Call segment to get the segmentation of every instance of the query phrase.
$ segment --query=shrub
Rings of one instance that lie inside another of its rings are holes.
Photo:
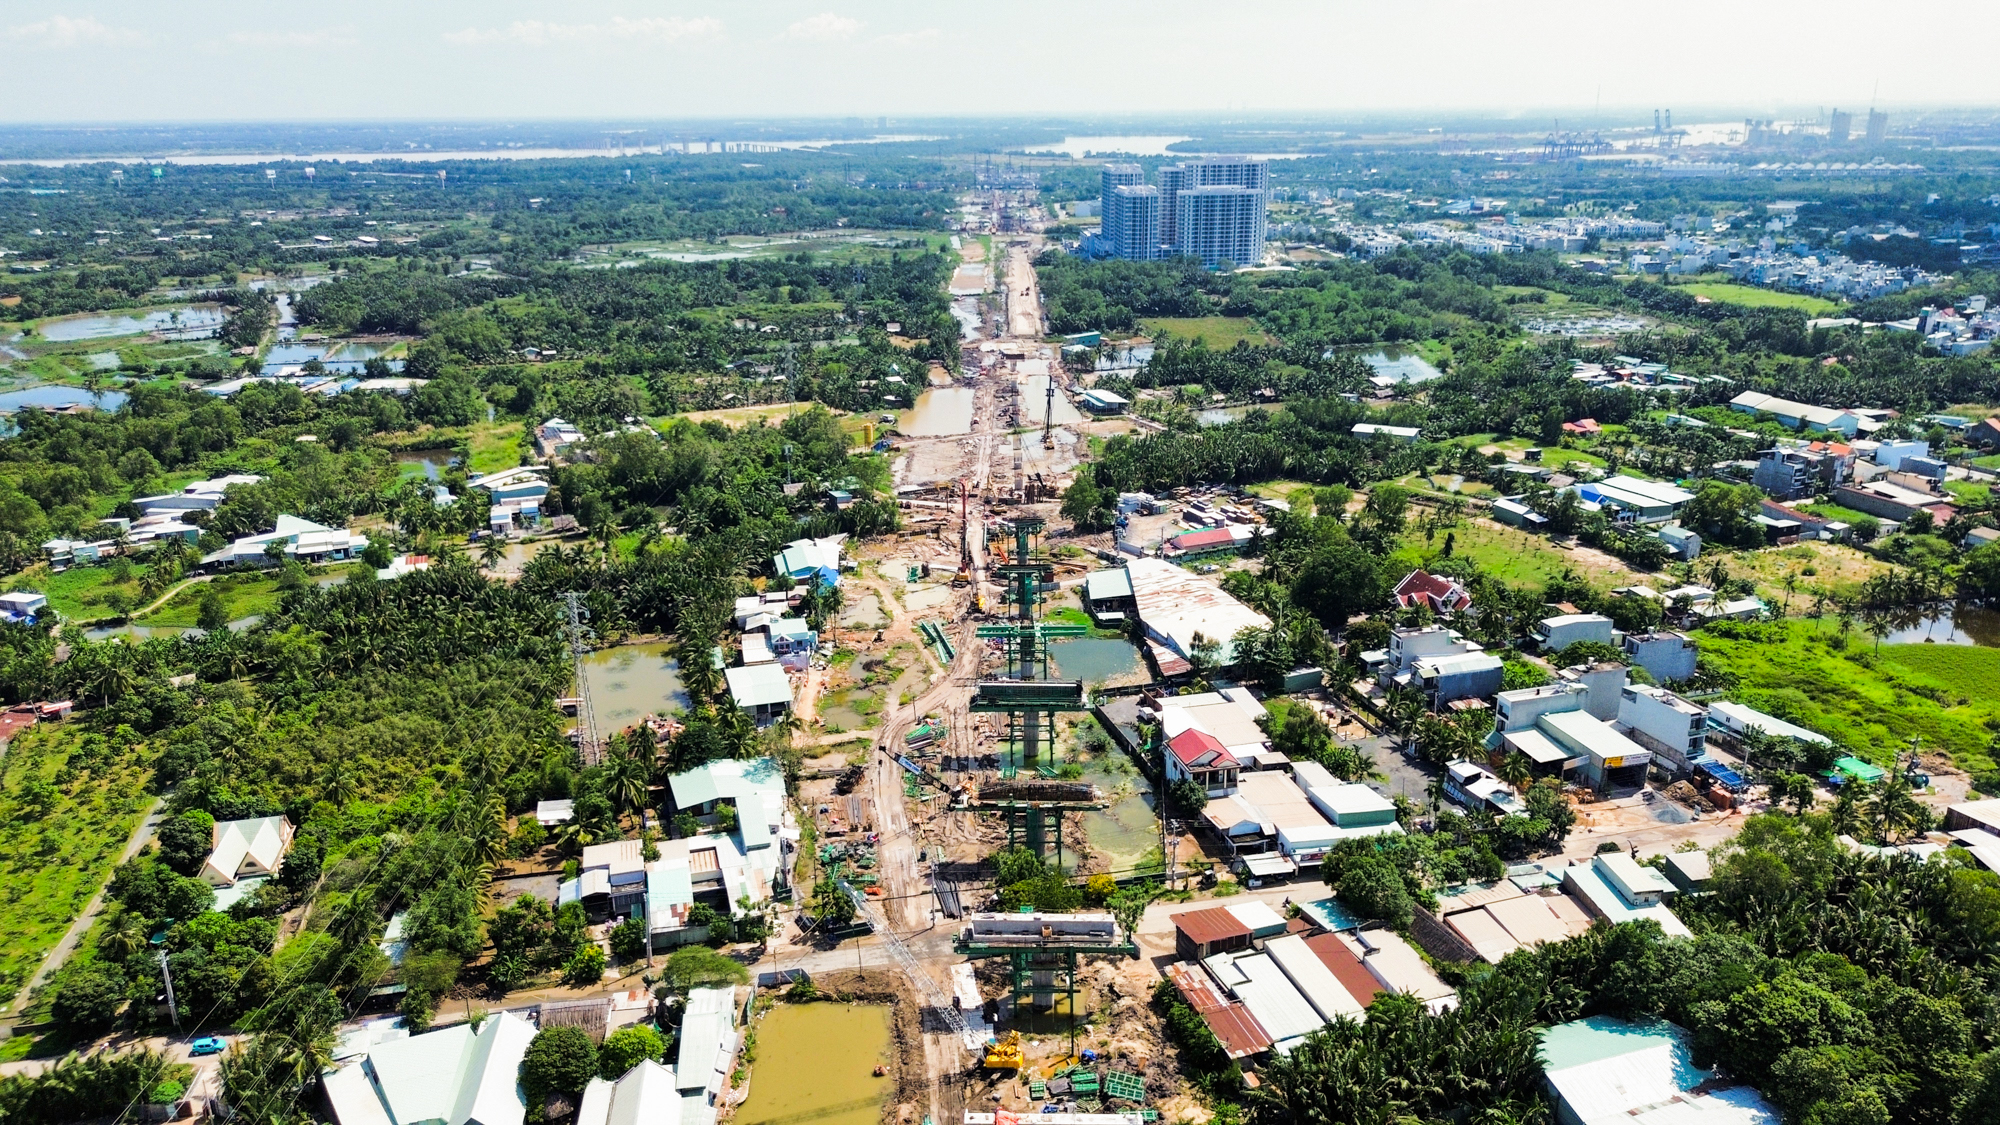
[[[650,929],[644,921],[634,918],[628,918],[612,929],[609,938],[614,956],[624,961],[633,961],[645,955]]]
[[[559,1026],[540,1030],[525,1051],[521,1068],[521,1083],[532,1104],[554,1094],[576,1095],[598,1072],[597,1049],[586,1032],[577,1027]]]
[[[664,1039],[651,1027],[636,1025],[619,1029],[608,1036],[598,1051],[598,1072],[600,1077],[615,1081],[645,1059],[660,1061],[664,1057],[666,1046]]]
[[[115,1021],[126,999],[126,982],[119,976],[106,969],[94,966],[82,966],[68,972],[59,986],[52,1005],[52,1015],[58,1023],[77,1031],[92,1032],[105,1028]]]
[[[593,943],[580,947],[563,968],[563,982],[572,987],[589,987],[601,983],[606,966],[606,958],[602,949]]]

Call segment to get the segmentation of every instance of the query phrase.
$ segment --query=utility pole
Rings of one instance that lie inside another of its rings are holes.
[[[181,1027],[178,1015],[177,1003],[173,988],[170,969],[165,951],[163,947],[155,952],[165,985],[165,991],[172,1021],[177,1035],[181,1033]]]

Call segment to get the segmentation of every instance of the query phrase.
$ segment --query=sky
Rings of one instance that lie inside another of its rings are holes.
[[[1555,109],[1674,107],[1683,122],[1705,107],[1726,116],[1795,116],[1819,107],[1856,109],[2000,104],[1991,67],[1929,35],[1897,32],[1880,3],[1665,0],[1637,2],[1382,0],[990,0],[986,3],[834,0],[666,3],[379,0],[278,4],[237,0],[0,0],[0,123],[357,120],[668,119],[826,116],[961,117],[1465,111],[1542,116]]]

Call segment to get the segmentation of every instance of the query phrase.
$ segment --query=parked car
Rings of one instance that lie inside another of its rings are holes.
[[[190,1055],[196,1057],[223,1053],[227,1048],[227,1044],[223,1038],[216,1036],[197,1038],[190,1046]]]

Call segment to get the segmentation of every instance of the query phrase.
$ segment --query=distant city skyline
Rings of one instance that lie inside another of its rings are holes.
[[[395,3],[361,0],[334,6],[266,6],[238,0],[194,0],[169,6],[129,0],[0,0],[0,122],[771,118],[805,116],[948,117],[1457,112],[1537,118],[1566,112],[1565,127],[1589,127],[1589,114],[1671,104],[1685,120],[1846,111],[1859,126],[1872,104],[1894,110],[2000,102],[1986,66],[1943,64],[1932,38],[1863,31],[1886,22],[1879,6],[1847,1],[1802,7],[1679,0],[1640,7],[1539,0],[1500,7],[1437,0],[1390,6],[1286,0],[1230,7],[1176,0],[1113,0],[1086,6],[1029,0],[993,8],[868,0],[749,3]],[[1115,27],[1117,50],[1093,44]]]

